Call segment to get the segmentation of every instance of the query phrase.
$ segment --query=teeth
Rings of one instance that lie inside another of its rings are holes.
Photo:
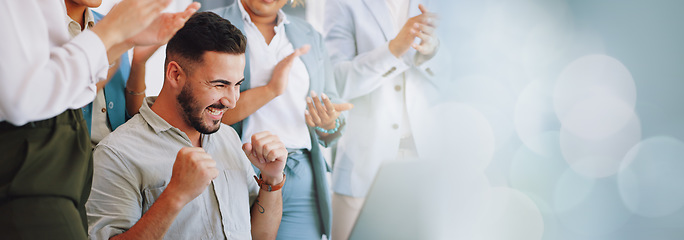
[[[212,109],[214,108],[207,108],[208,112],[212,115],[218,116],[219,115],[223,112],[223,111]]]

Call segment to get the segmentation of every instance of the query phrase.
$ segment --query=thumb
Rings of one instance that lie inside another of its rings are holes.
[[[422,12],[420,13],[427,13],[429,12],[426,7],[422,4],[419,4],[418,6],[420,11]]]
[[[243,151],[246,155],[246,156],[250,157],[251,155],[252,148],[252,144],[250,143],[244,143],[242,147]]]
[[[297,57],[305,54],[309,51],[311,47],[309,44],[306,44],[301,47],[297,49],[291,54],[288,57],[288,58],[293,59]]]
[[[334,107],[336,111],[346,111],[352,109],[354,107],[353,104],[349,103],[342,103],[340,104],[334,104]]]

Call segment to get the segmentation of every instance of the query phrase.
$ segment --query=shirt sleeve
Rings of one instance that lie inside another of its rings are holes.
[[[0,121],[7,121],[15,125],[22,125],[28,122],[51,118],[68,109],[80,108],[93,100],[96,94],[96,83],[106,78],[108,63],[105,47],[99,37],[90,30],[85,31],[74,39],[70,39],[64,20],[63,2],[55,1],[21,0],[23,1],[0,1],[0,29],[3,33],[0,49],[0,115]]]
[[[94,151],[94,164],[92,188],[88,201],[86,203],[86,209],[89,227],[88,232],[91,239],[101,239],[106,240],[113,236],[123,233],[129,229],[142,217],[143,207],[143,196],[138,187],[141,181],[135,178],[140,174],[133,174],[129,167],[122,161],[122,157],[106,145],[98,145]]]
[[[366,95],[373,91],[382,85],[385,80],[390,80],[410,68],[410,65],[406,64],[403,58],[396,58],[389,50],[389,41],[368,52],[358,53],[356,39],[356,34],[363,34],[357,32],[354,27],[354,22],[352,18],[352,9],[344,4],[344,0],[329,0],[326,4],[324,26],[326,32],[325,39],[330,56],[331,62],[334,67],[334,73],[338,92],[344,100],[348,100]]]

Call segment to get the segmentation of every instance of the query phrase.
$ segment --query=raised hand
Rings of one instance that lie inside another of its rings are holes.
[[[310,49],[310,45],[306,44],[299,48],[294,51],[294,52],[283,59],[275,66],[271,79],[267,85],[276,96],[282,95],[286,89],[288,83],[290,70],[295,59],[300,56],[307,53]]]
[[[186,204],[206,190],[211,181],[217,177],[219,172],[216,168],[216,163],[209,154],[206,153],[203,148],[193,147],[186,147],[179,150],[173,167],[171,179],[165,191],[177,197],[182,203]]]
[[[308,109],[305,113],[305,119],[308,126],[313,127],[319,127],[327,130],[334,129],[336,124],[335,122],[343,110],[344,111],[352,109],[353,105],[349,103],[333,104],[325,93],[321,93],[321,99],[319,99],[314,91],[311,91],[311,96],[307,98]],[[328,135],[327,133],[319,132],[317,133],[323,137]]]
[[[421,15],[430,15],[435,17],[428,18],[428,23],[420,25],[419,31],[417,31],[417,37],[421,39],[421,44],[412,43],[411,47],[415,49],[420,53],[424,55],[432,55],[435,51],[439,43],[435,32],[437,25],[437,21],[436,14],[428,12],[428,10],[421,4],[419,4],[419,8],[422,13]]]
[[[407,21],[394,39],[389,42],[389,50],[395,57],[399,58],[408,51],[411,46],[422,54],[427,55],[431,55],[436,48],[438,42],[435,36],[435,30],[437,26],[437,22],[438,18],[436,14],[428,11],[422,4],[419,4],[419,9],[421,10],[421,14],[407,20]],[[417,37],[421,39],[421,44],[415,44],[413,40]]]
[[[136,47],[133,49],[133,53],[132,64],[145,64],[149,58],[164,44],[156,44],[158,45],[140,46]]]
[[[114,6],[105,17],[94,26],[92,30],[101,38],[107,49],[139,33],[146,28],[156,19],[160,16],[162,10],[167,7],[171,0],[124,0]]]
[[[196,2],[192,2],[183,12],[173,13],[163,13],[157,18],[145,29],[136,35],[128,39],[129,42],[136,46],[157,45],[162,45],[168,42],[171,38],[179,29],[183,27],[185,23],[199,8],[200,4]]]
[[[251,136],[251,142],[243,144],[243,150],[248,158],[254,166],[261,170],[262,177],[266,182],[268,184],[274,185],[282,182],[283,175],[282,174],[287,158],[288,153],[284,145],[277,136],[267,131],[263,131],[255,134]]]

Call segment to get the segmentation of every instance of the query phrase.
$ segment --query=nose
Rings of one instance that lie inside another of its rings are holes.
[[[240,93],[238,88],[230,88],[230,90],[228,90],[228,94],[226,95],[220,99],[220,103],[229,108],[230,109],[234,109],[239,98],[239,95]]]
[[[220,103],[224,106],[225,106],[229,109],[231,109],[235,108],[235,101],[231,101],[229,98],[230,97],[224,97],[220,99]]]

